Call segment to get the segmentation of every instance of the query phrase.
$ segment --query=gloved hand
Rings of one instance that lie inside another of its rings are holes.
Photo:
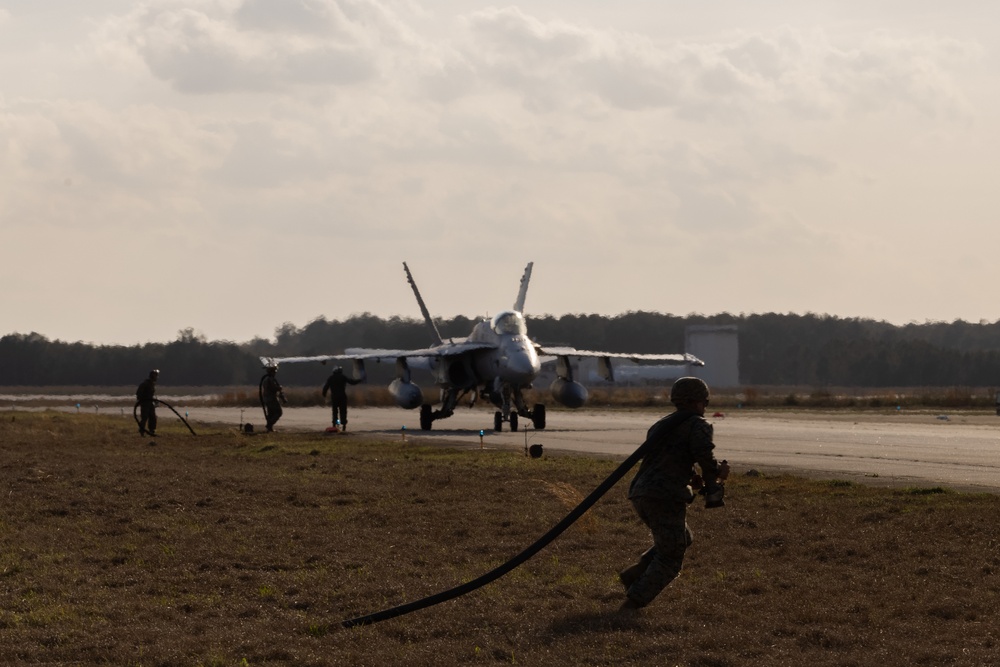
[[[698,473],[693,473],[691,478],[689,482],[689,485],[694,491],[699,492],[703,489],[704,485],[703,478]]]
[[[716,508],[725,506],[724,497],[724,485],[717,481],[707,485],[703,491],[705,498],[705,508]]]

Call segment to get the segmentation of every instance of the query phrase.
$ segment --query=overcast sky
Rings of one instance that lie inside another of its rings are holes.
[[[539,0],[518,5],[462,0],[0,0],[0,334],[35,331],[54,339],[112,344],[170,341],[189,326],[211,340],[271,337],[278,326],[361,313],[420,317],[401,267],[407,261],[434,316],[487,315],[512,306],[524,265],[535,262],[526,315],[655,311],[678,314],[807,312],[905,322],[1000,319],[1000,200],[996,194],[1000,148],[1000,4],[966,0],[841,0],[793,1]]]

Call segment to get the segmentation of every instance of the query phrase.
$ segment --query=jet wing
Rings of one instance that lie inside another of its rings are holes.
[[[554,346],[536,345],[536,351],[539,356],[556,358],[557,357],[590,357],[624,359],[632,361],[652,361],[671,362],[681,364],[690,364],[696,366],[705,366],[704,362],[691,354],[655,354],[629,353],[583,350],[565,346]]]
[[[479,350],[495,349],[495,345],[488,343],[475,343],[463,341],[459,342],[449,342],[427,348],[414,350],[396,350],[384,349],[350,348],[346,350],[343,358],[372,360],[420,357],[446,357],[455,356]]]
[[[455,356],[478,350],[489,349],[494,349],[494,345],[487,343],[472,343],[464,342],[447,343],[427,348],[406,350],[396,349],[347,348],[343,354],[335,355],[302,356],[294,357],[260,357],[262,365],[289,363],[325,362],[336,360],[371,360],[375,361],[390,360],[401,358],[431,358]]]

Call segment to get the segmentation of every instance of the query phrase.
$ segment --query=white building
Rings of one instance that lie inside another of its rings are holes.
[[[685,351],[697,357],[706,363],[704,367],[691,367],[691,374],[704,380],[713,390],[724,388],[736,388],[740,387],[739,363],[738,327],[734,325],[692,325],[685,328]]]

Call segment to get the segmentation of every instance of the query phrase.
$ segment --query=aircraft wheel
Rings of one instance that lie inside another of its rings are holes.
[[[535,404],[532,413],[532,420],[534,428],[540,430],[545,429],[546,423],[546,413],[544,404]]]
[[[496,411],[494,417],[494,431],[499,432],[502,430],[502,422],[503,424],[502,414],[500,411]]]
[[[511,412],[509,417],[510,425],[510,430],[515,433],[518,429],[518,414],[515,412]]]
[[[431,413],[433,408],[428,404],[424,404],[421,406],[420,417],[420,425],[421,429],[427,431],[432,429],[433,418]]]

